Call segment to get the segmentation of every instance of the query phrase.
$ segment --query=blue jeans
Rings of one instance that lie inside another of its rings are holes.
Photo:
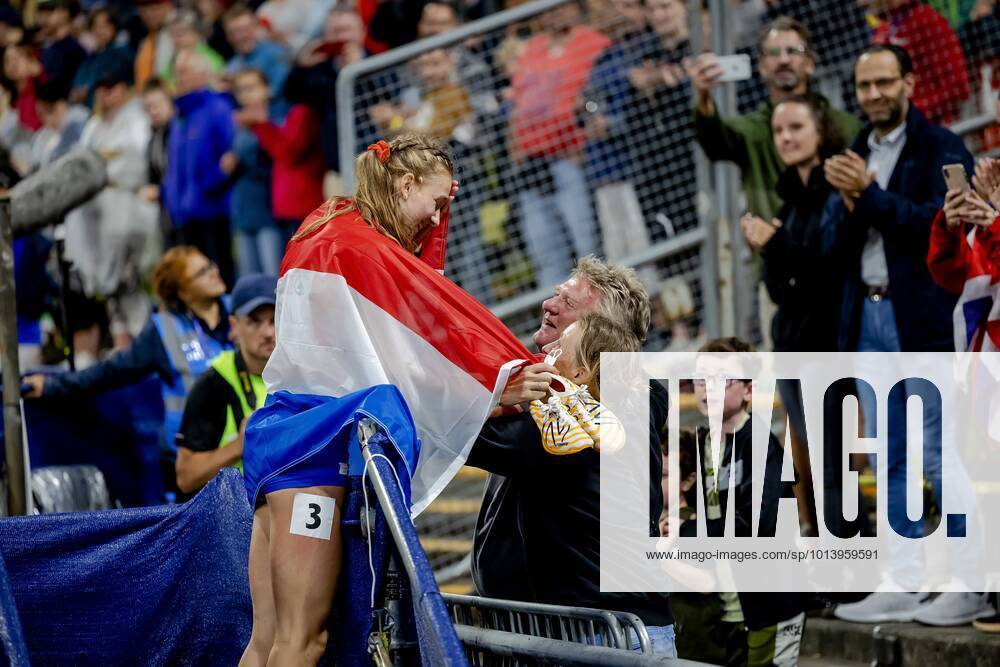
[[[877,479],[886,481],[889,498],[905,498],[906,484],[906,398],[914,394],[912,382],[906,382],[904,396],[899,396],[895,406],[890,406],[887,420],[889,445],[883,471],[878,470],[876,458],[871,459],[872,467],[878,471]],[[866,298],[863,303],[860,335],[857,348],[858,352],[901,352],[899,337],[891,302],[888,298],[875,302]],[[931,483],[936,500],[941,505],[941,448],[930,446],[941,440],[942,423],[939,403],[923,405],[923,476]],[[924,572],[923,546],[905,539],[894,539],[890,534],[889,547],[889,571],[895,582],[905,587],[920,586]],[[862,400],[862,409],[865,415],[865,437],[874,437],[876,426],[874,406]],[[906,518],[906,503],[889,501],[887,509],[890,518]],[[924,535],[924,526],[914,521],[901,533],[904,538],[918,538]]]
[[[538,190],[524,190],[518,196],[521,212],[522,232],[539,287],[548,287],[556,285],[567,279],[572,265],[571,249],[578,258],[598,252],[597,228],[589,191],[582,167],[571,160],[555,160],[548,164],[555,190],[554,194],[547,195]]]
[[[284,249],[284,242],[281,231],[275,225],[250,232],[240,231],[235,232],[239,275],[243,276],[252,273],[264,273],[276,276],[279,271]]]
[[[677,658],[674,625],[668,625],[666,626],[654,626],[646,628],[650,641],[653,654],[656,655],[671,658]],[[637,637],[633,637],[632,642],[631,649],[637,652],[641,650],[639,642]]]

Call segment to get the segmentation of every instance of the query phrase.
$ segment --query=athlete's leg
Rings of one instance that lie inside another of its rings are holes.
[[[249,570],[250,590],[253,608],[253,623],[251,636],[240,662],[240,667],[264,667],[267,663],[273,642],[275,631],[275,615],[274,598],[271,583],[269,547],[270,511],[268,504],[264,504],[254,512],[249,557]]]
[[[342,557],[341,518],[346,489],[338,486],[316,486],[305,488],[279,490],[266,495],[271,512],[270,533],[270,568],[276,619],[275,635],[268,665],[281,667],[288,665],[315,665],[323,654],[327,641],[327,621],[332,605]],[[308,513],[292,526],[294,498],[300,493],[334,499],[336,506],[332,516],[318,503],[311,503],[306,499]],[[291,533],[292,528],[305,528],[317,532],[326,528],[322,523],[332,521],[328,538]]]

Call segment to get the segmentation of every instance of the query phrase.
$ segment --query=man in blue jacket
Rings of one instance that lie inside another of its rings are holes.
[[[175,66],[177,115],[171,125],[168,144],[168,167],[163,186],[164,201],[175,227],[174,244],[194,245],[217,264],[227,285],[232,285],[234,270],[229,215],[230,180],[220,167],[220,159],[230,149],[235,131],[232,117],[233,107],[227,98],[208,87],[211,71],[210,65],[201,54],[190,48],[177,54]]]
[[[877,352],[953,351],[952,312],[957,298],[934,284],[926,265],[931,222],[943,204],[946,187],[942,175],[942,166],[959,162],[971,173],[973,158],[957,135],[928,121],[910,102],[917,81],[909,54],[896,45],[874,45],[862,53],[855,65],[856,95],[869,124],[845,154],[832,157],[825,164],[826,179],[841,193],[847,211],[836,230],[838,251],[843,253],[847,278],[841,313],[839,348],[846,351]],[[907,539],[889,541],[889,575],[875,593],[860,602],[839,607],[836,614],[845,620],[870,623],[919,621],[940,626],[969,621],[984,610],[982,597],[969,593],[946,593],[927,603],[926,594],[914,593],[923,583],[922,547]],[[941,450],[926,446],[923,464],[925,475],[931,482],[940,507],[941,492]],[[884,465],[889,487],[906,484],[905,457],[894,457],[892,451],[906,451],[905,442],[902,447],[891,447]],[[924,442],[930,444],[941,435],[941,414],[924,405]],[[906,437],[905,418],[901,409],[889,411],[889,437]],[[874,428],[873,406],[863,406],[868,426]],[[914,521],[911,538],[921,538],[925,526]],[[889,515],[905,513],[906,507],[889,506]]]

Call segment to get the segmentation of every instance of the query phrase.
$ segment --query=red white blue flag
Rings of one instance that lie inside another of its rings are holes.
[[[512,369],[532,356],[519,340],[483,305],[417,257],[369,226],[355,211],[334,218],[311,234],[288,243],[277,291],[276,325],[277,345],[263,375],[270,393],[285,392],[341,397],[376,384],[396,385],[411,411],[421,443],[420,459],[412,480],[413,514],[423,510],[459,470],[489,413],[499,399]],[[323,206],[303,222],[304,231],[326,211]],[[352,457],[352,474],[360,473]]]

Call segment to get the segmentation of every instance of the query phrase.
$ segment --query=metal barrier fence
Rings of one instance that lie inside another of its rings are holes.
[[[445,594],[444,598],[461,637],[463,630],[475,628],[559,641],[580,646],[597,646],[631,651],[633,635],[645,655],[652,652],[644,623],[634,615],[595,609],[510,601],[473,596]]]

